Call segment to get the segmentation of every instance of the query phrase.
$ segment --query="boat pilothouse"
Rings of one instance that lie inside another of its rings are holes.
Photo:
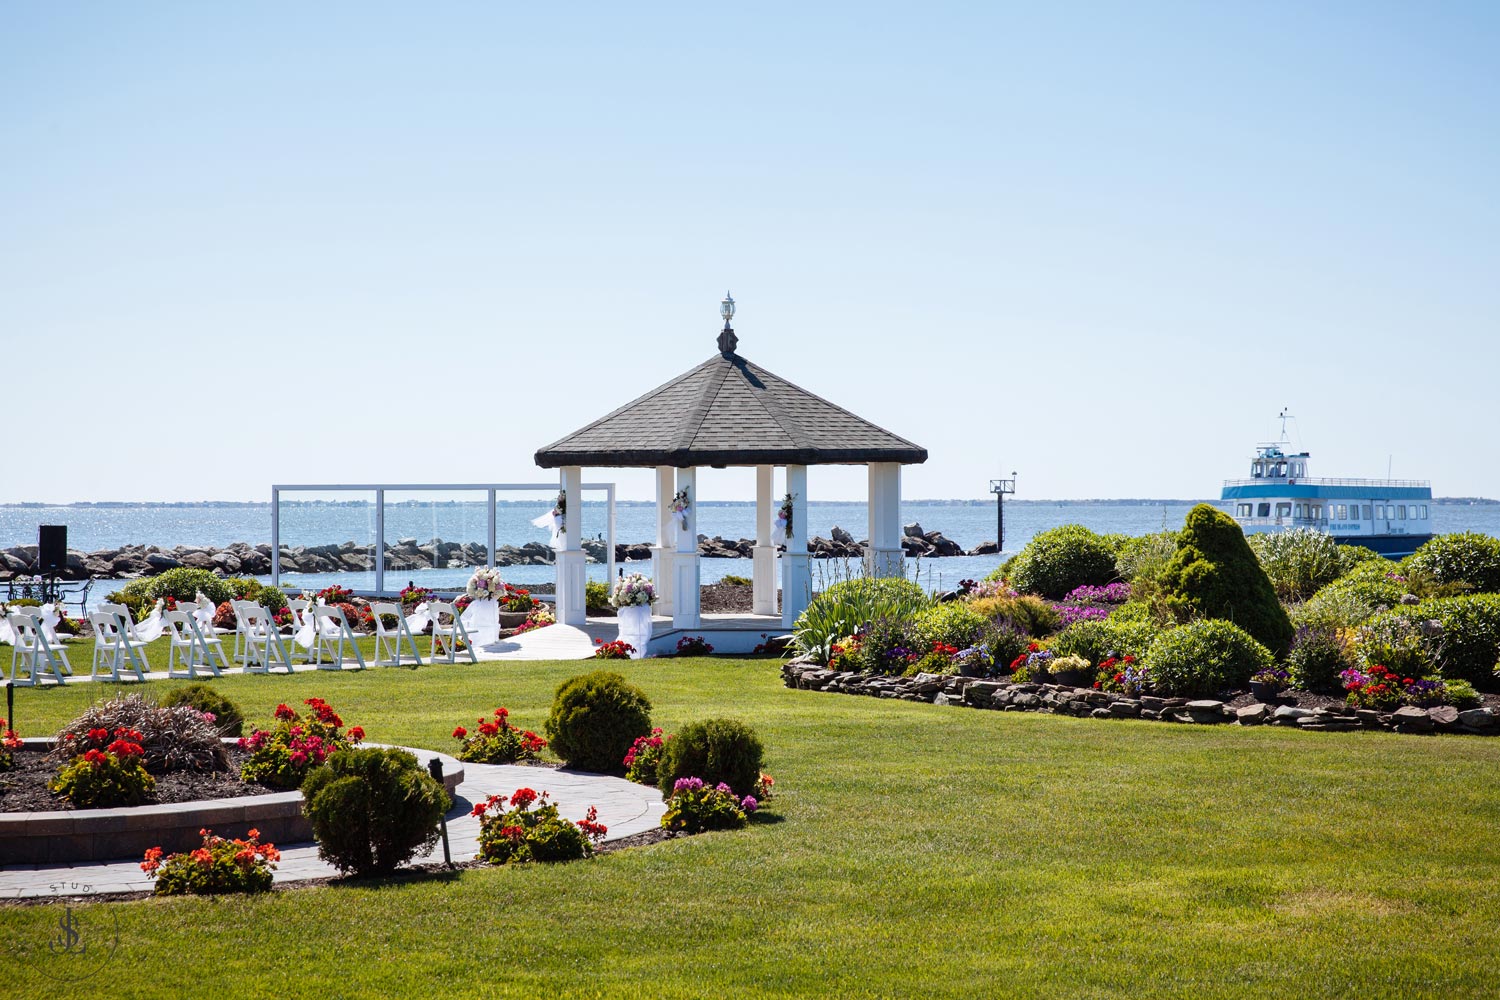
[[[1390,557],[1406,556],[1432,537],[1430,516],[1431,488],[1428,481],[1382,479],[1316,478],[1309,476],[1309,452],[1288,453],[1284,424],[1290,415],[1282,411],[1282,441],[1258,446],[1250,465],[1250,478],[1225,480],[1221,497],[1247,534],[1303,527],[1328,532],[1337,542],[1362,545]]]

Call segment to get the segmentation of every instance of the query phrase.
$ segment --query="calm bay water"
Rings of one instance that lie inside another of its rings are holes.
[[[259,544],[271,541],[271,509],[268,503],[225,506],[185,505],[139,505],[100,507],[0,506],[0,548],[36,542],[38,524],[67,524],[70,548],[91,551],[129,544],[224,546],[237,541]],[[1079,523],[1101,533],[1137,534],[1179,527],[1195,501],[1085,502],[1011,501],[1005,507],[1006,555],[1021,548],[1035,533],[1064,524]],[[373,502],[282,502],[280,540],[283,545],[370,544],[376,535]],[[487,528],[484,502],[413,501],[386,504],[386,537],[392,542],[405,538],[485,543]],[[985,502],[904,502],[902,523],[919,522],[925,530],[938,530],[967,549],[996,537],[996,507]],[[547,533],[528,522],[550,506],[548,499],[531,501],[503,501],[496,504],[497,542],[514,545],[547,540]],[[999,564],[1005,556],[928,559],[907,568],[929,586],[948,589],[965,577],[979,577]],[[1500,536],[1500,505],[1434,504],[1432,510],[1434,528],[1441,532],[1472,530]],[[753,503],[704,502],[698,509],[699,531],[734,539],[754,536]],[[836,525],[860,539],[868,536],[866,506],[859,502],[813,502],[808,509],[811,533],[828,536]],[[616,542],[647,542],[654,537],[655,508],[652,503],[622,502],[616,506]],[[373,589],[373,573],[341,573],[285,577],[283,583],[293,587],[319,587],[334,583],[362,589]],[[426,586],[455,587],[468,577],[464,569],[388,573],[388,586],[412,579]],[[702,560],[704,582],[713,582],[728,574],[750,575],[749,560]],[[583,534],[592,537],[606,534],[606,505],[587,501],[583,509]],[[507,567],[505,577],[521,584],[551,581],[551,566]],[[817,566],[814,577],[844,572],[840,566]],[[592,567],[593,578],[603,579],[605,567]]]

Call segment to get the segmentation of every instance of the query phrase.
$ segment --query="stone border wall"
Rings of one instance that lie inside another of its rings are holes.
[[[312,841],[312,829],[302,810],[303,797],[299,790],[251,796],[120,808],[0,813],[0,860],[4,865],[31,864],[60,864],[141,858],[149,848],[159,846],[169,853],[201,847],[200,829],[205,827],[224,837],[241,837],[251,828],[259,829],[263,841],[279,845]],[[464,779],[463,764],[451,756],[424,749],[406,747],[424,764],[433,756],[443,759],[445,787],[451,795]],[[50,750],[54,742],[49,738],[26,738],[26,747]]]
[[[923,673],[909,678],[835,671],[804,660],[794,659],[782,665],[782,674],[786,687],[1005,711],[1028,711],[1096,718],[1131,718],[1190,724],[1276,725],[1316,731],[1383,730],[1404,733],[1462,733],[1478,735],[1500,735],[1500,716],[1490,707],[1460,711],[1448,705],[1427,709],[1404,706],[1392,712],[1254,704],[1233,709],[1220,700],[1126,696],[1087,688]]]

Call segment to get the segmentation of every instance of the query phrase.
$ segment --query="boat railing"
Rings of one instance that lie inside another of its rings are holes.
[[[1272,484],[1319,486],[1343,486],[1368,488],[1374,490],[1384,488],[1430,488],[1430,481],[1414,480],[1306,477],[1262,477],[1258,478],[1230,479],[1223,481],[1226,487]]]

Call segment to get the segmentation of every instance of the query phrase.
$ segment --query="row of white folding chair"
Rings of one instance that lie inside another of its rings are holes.
[[[48,640],[40,622],[41,613],[39,609],[26,607],[12,611],[7,617],[13,636],[13,647],[10,680],[11,686],[38,686],[40,673],[50,672],[58,684],[65,683],[64,677],[73,671],[65,650],[59,645],[55,647]],[[17,665],[28,671],[25,680],[17,677]]]
[[[148,667],[143,652],[147,644],[136,638],[129,626],[130,619],[128,611],[121,613],[111,610],[109,605],[102,605],[89,615],[95,639],[90,678],[97,678],[103,673],[116,683],[121,681],[121,670],[134,670],[137,680],[144,681]]]

